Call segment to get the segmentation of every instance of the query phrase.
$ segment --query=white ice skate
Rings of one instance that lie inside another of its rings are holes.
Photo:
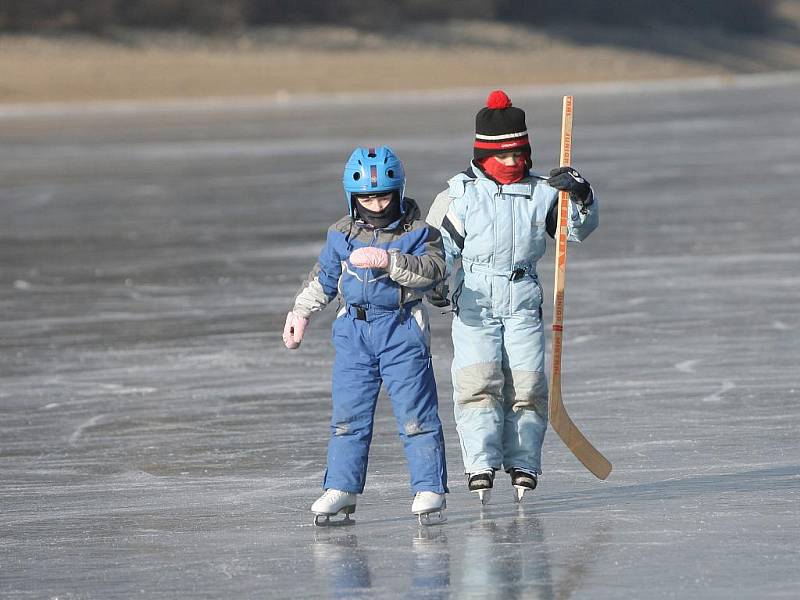
[[[416,493],[412,506],[412,513],[418,516],[420,525],[433,525],[443,523],[447,520],[442,511],[446,508],[445,495],[429,491],[421,491]]]
[[[334,489],[327,489],[319,499],[312,504],[311,511],[315,514],[314,525],[319,526],[344,525],[350,525],[356,522],[350,519],[350,515],[355,512],[356,506],[356,494]],[[334,521],[330,521],[330,517],[340,513],[344,515],[343,520]]]
[[[515,469],[511,468],[509,472],[516,493],[515,498],[516,502],[521,502],[526,491],[533,491],[537,486],[538,481],[535,473],[522,469]]]
[[[468,480],[468,487],[470,491],[478,494],[481,504],[486,505],[489,503],[494,479],[494,470],[492,469],[485,470],[470,474]]]

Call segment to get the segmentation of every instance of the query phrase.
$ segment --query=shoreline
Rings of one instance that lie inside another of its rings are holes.
[[[223,96],[203,98],[185,98],[48,102],[0,103],[0,119],[43,117],[158,113],[217,112],[231,111],[238,112],[280,110],[291,108],[314,108],[324,104],[334,108],[342,106],[369,105],[379,101],[390,105],[439,104],[459,99],[474,98],[480,102],[491,86],[471,86],[440,89],[423,89],[398,92],[334,92],[310,94],[306,93],[291,94],[287,92],[255,96]],[[711,90],[727,88],[735,89],[790,85],[800,82],[800,70],[736,75],[727,74],[707,76],[595,82],[567,82],[554,84],[507,86],[514,96],[522,99],[560,95],[565,93],[595,96],[624,93],[639,94],[658,93],[667,90]]]

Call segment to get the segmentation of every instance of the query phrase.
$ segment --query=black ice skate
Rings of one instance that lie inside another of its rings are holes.
[[[516,502],[521,502],[526,491],[533,491],[537,486],[538,481],[536,474],[522,469],[515,469],[513,468],[508,471],[511,477],[512,484],[516,490],[516,494],[515,498]]]
[[[356,506],[356,494],[348,492],[332,489],[328,489],[323,494],[311,507],[311,511],[315,514],[314,525],[318,526],[349,525],[356,523],[349,516],[355,512]],[[331,521],[330,517],[342,513],[344,516],[343,520]]]
[[[489,502],[493,485],[494,475],[494,470],[492,469],[481,471],[469,475],[468,482],[468,487],[471,492],[477,493],[482,505],[487,505]]]

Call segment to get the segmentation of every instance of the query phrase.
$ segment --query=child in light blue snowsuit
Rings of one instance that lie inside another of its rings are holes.
[[[411,476],[411,488],[416,494],[412,510],[416,515],[442,511],[446,490],[446,467],[443,433],[438,414],[438,399],[431,361],[428,318],[421,300],[424,292],[443,280],[445,263],[440,231],[422,221],[415,200],[404,197],[405,177],[402,164],[388,147],[356,149],[346,164],[343,179],[349,213],[329,228],[326,243],[287,317],[283,340],[290,349],[298,346],[309,318],[340,294],[345,303],[333,324],[333,341],[336,353],[333,371],[331,435],[323,487],[326,491],[311,510],[326,523],[329,516],[342,512],[347,515],[355,510],[356,494],[363,493],[377,397],[382,383],[390,395]]]
[[[559,189],[571,192],[568,240],[583,241],[598,224],[598,204],[590,186],[574,169],[556,168],[548,179],[531,173],[531,151],[523,111],[515,107],[502,91],[495,91],[477,116],[474,158],[468,169],[448,180],[448,189],[436,197],[427,220],[442,231],[449,273],[455,271],[451,287],[455,315],[452,326],[454,353],[452,372],[456,423],[470,490],[479,492],[483,502],[493,484],[495,470],[503,469],[510,473],[514,487],[534,489],[541,470],[541,450],[547,424],[548,391],[545,375],[545,348],[542,319],[542,291],[535,265],[545,252],[545,235],[554,236]]]

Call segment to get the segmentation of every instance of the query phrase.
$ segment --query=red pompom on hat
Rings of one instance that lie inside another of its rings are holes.
[[[506,93],[501,90],[494,90],[488,96],[485,107],[479,110],[476,116],[476,130],[474,144],[474,157],[477,161],[493,155],[509,152],[520,152],[529,156],[531,152],[524,111],[514,106]]]
[[[503,90],[495,90],[489,93],[486,104],[486,107],[490,109],[505,109],[512,106],[511,100]]]

